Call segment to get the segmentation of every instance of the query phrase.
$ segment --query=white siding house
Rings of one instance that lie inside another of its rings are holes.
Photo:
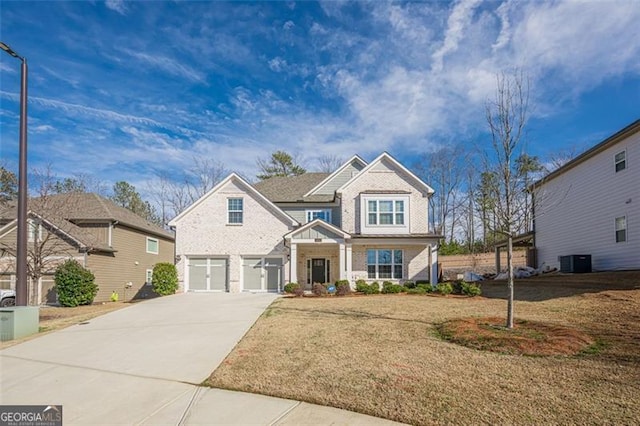
[[[534,213],[535,245],[537,249],[538,266],[560,267],[559,257],[571,255],[591,255],[592,267],[594,271],[611,270],[640,269],[640,119],[633,123],[574,159],[534,184]]]

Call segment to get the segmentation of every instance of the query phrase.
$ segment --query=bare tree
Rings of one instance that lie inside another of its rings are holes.
[[[334,154],[329,154],[318,157],[318,161],[319,167],[319,171],[325,173],[332,173],[340,167],[344,162],[343,158]]]
[[[495,213],[498,220],[499,231],[507,237],[508,300],[506,328],[513,328],[514,322],[514,315],[513,311],[514,297],[513,244],[518,199],[523,190],[522,171],[518,168],[516,160],[521,153],[528,114],[529,85],[528,80],[521,71],[517,71],[512,75],[501,73],[496,76],[496,90],[494,99],[487,101],[485,109],[487,122],[491,133],[491,141],[495,156],[494,165],[494,170],[497,176],[497,192]]]

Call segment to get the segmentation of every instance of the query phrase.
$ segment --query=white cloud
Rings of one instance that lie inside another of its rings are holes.
[[[175,76],[182,77],[195,82],[202,83],[206,82],[206,76],[201,72],[197,71],[181,62],[164,56],[148,54],[127,49],[122,49],[123,52],[137,59],[146,64],[153,66],[170,74]]]
[[[126,5],[124,0],[106,0],[105,3],[106,7],[122,15],[126,15],[127,9]]]
[[[454,7],[448,19],[448,23],[443,44],[433,55],[434,64],[433,65],[434,70],[439,71],[443,70],[443,59],[445,55],[458,49],[458,46],[464,35],[465,29],[471,22],[474,11],[480,2],[480,0],[460,0]]]
[[[295,23],[293,21],[289,20],[283,24],[283,29],[288,31],[294,28],[295,27]]]

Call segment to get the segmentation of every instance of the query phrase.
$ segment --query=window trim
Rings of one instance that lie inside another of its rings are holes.
[[[41,241],[43,240],[42,224],[40,220],[27,219],[28,228],[27,237],[28,242]],[[37,233],[37,238],[36,236]]]
[[[244,221],[244,197],[227,197],[227,213],[226,224],[233,226],[239,226],[243,225]],[[231,209],[231,200],[240,200],[241,204],[241,209]],[[240,221],[236,221],[232,222],[231,219],[231,213],[240,213]]]
[[[328,223],[331,223],[332,219],[331,209],[307,209],[309,210],[305,210],[306,218],[306,223],[312,222],[312,221],[316,219],[312,219],[312,214],[315,213],[321,213],[319,212],[325,213],[327,217],[326,219],[321,219]]]
[[[615,239],[616,244],[619,243],[624,243],[628,241],[628,237],[627,232],[628,228],[627,221],[627,216],[625,215],[623,216],[619,216],[614,219]],[[618,222],[620,219],[623,221],[624,227],[619,229],[618,226]],[[622,237],[623,235],[623,239],[619,239],[618,233],[623,232]]]
[[[403,249],[383,248],[377,248],[375,249],[366,249],[366,256],[367,279],[372,280],[400,280],[404,279],[405,271],[405,254]],[[379,260],[379,251],[391,251],[391,264],[381,264],[385,266],[391,265],[391,277],[381,277],[379,269],[380,265]],[[375,251],[375,263],[370,265],[369,261],[369,251]],[[402,256],[402,263],[395,263],[396,256],[396,252],[400,252]],[[375,265],[375,272],[374,277],[370,277],[369,266]],[[400,277],[396,277],[395,271],[397,266],[401,266],[401,272]]]
[[[394,198],[390,197],[382,197],[378,198],[366,198],[365,201],[366,204],[365,209],[365,220],[366,226],[379,227],[405,227],[407,222],[407,212],[405,199]],[[392,202],[392,208],[391,212],[380,212],[380,202]],[[380,214],[391,214],[392,219],[392,223],[384,224],[380,223]],[[376,202],[376,208],[375,212],[370,212],[370,203]],[[370,218],[371,213],[376,215],[376,223],[371,223]],[[402,223],[397,223],[397,214],[402,214]],[[397,210],[397,203],[402,203],[402,211]]]
[[[618,173],[623,171],[626,170],[626,149],[623,150],[614,154],[614,167],[615,173]],[[616,159],[618,158],[615,158],[622,154],[623,158],[620,160]],[[620,169],[618,169],[618,165],[622,165]]]
[[[152,283],[153,269],[146,269],[145,274],[146,281],[145,282],[146,284],[151,285]]]
[[[159,254],[159,250],[160,242],[157,238],[148,237],[147,235],[146,240],[146,253],[158,255]],[[151,241],[155,241],[157,248],[155,252],[154,251],[150,251],[149,246],[149,242]]]

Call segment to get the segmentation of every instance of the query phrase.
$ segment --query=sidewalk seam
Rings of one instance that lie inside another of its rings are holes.
[[[189,402],[177,424],[177,426],[179,426],[184,425],[190,411],[196,400],[197,396],[201,393],[202,387],[196,387],[196,389],[191,398]]]
[[[270,423],[269,422],[269,426],[273,426],[275,425],[286,417],[291,412],[296,408],[302,404],[302,402],[301,401],[297,401],[297,403],[288,409]]]

